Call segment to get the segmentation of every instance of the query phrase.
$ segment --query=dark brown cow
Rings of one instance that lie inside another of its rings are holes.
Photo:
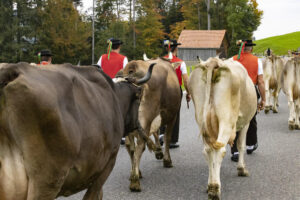
[[[87,188],[84,200],[102,199],[102,187],[114,166],[120,143],[124,130],[131,131],[137,128],[137,111],[141,89],[135,85],[127,82],[113,83],[111,79],[102,72],[91,66],[76,67],[69,64],[59,65],[49,65],[41,67],[32,66],[26,63],[4,65],[0,70],[0,191],[0,200],[52,200],[59,196],[68,196]],[[141,84],[148,80],[144,79],[135,83]],[[136,119],[129,117],[136,113]]]
[[[157,144],[156,151],[156,155],[158,159],[163,159],[164,167],[172,167],[172,162],[169,151],[169,146],[171,138],[171,134],[181,102],[181,97],[180,88],[177,76],[173,68],[180,65],[182,63],[173,63],[173,67],[170,62],[160,58],[154,60],[144,61],[139,60],[129,62],[123,71],[124,76],[141,78],[147,71],[150,64],[157,63],[153,71],[151,79],[144,86],[143,94],[139,110],[139,120],[143,129],[148,136],[157,131],[160,125],[167,125],[167,129],[165,137],[165,152],[163,156],[160,145],[158,141],[155,143]],[[145,147],[145,140],[142,140],[139,135],[137,138],[137,145],[135,145],[133,134],[132,136],[131,134],[126,142],[126,146],[131,158],[132,166],[130,181],[131,179],[130,188],[133,191],[141,191],[139,179],[141,177],[141,173],[139,169],[140,160]]]

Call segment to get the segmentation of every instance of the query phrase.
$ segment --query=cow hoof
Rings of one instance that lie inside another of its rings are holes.
[[[220,197],[220,189],[218,184],[209,184],[207,189],[208,195],[208,199],[211,200],[218,200],[222,199]]]
[[[246,169],[242,167],[239,167],[237,168],[238,172],[238,176],[246,177],[250,176],[249,175],[248,169],[247,171]]]
[[[300,125],[297,125],[297,124],[293,127],[297,130],[300,130]]]
[[[138,182],[131,182],[130,185],[130,191],[133,192],[141,192],[140,183]]]
[[[269,113],[269,109],[267,108],[265,108],[264,112],[265,110],[265,114],[268,114]]]
[[[289,124],[289,130],[294,130],[295,129],[295,125],[293,124]]]
[[[273,113],[278,113],[278,110],[277,109],[273,109]]]
[[[155,152],[155,156],[157,160],[159,160],[163,159],[163,154],[160,150],[160,152]]]
[[[173,167],[172,162],[171,160],[163,160],[163,166],[166,168],[172,168]]]
[[[130,180],[131,181],[130,186],[130,190],[133,192],[140,192],[141,190],[140,184],[139,177],[138,177],[135,175],[131,175]]]

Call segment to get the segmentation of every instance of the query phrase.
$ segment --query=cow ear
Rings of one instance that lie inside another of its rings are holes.
[[[176,70],[181,64],[183,62],[174,62],[176,63],[171,63],[173,68]]]

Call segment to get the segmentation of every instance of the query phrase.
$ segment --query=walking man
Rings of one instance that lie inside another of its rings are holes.
[[[166,50],[169,54],[164,57],[168,59],[169,59],[171,63],[180,62],[182,62],[180,66],[176,68],[176,72],[178,79],[180,87],[181,93],[181,98],[182,96],[182,89],[181,91],[182,81],[183,81],[186,91],[186,100],[188,103],[191,99],[191,95],[189,93],[187,86],[188,77],[187,70],[185,62],[177,57],[177,53],[178,49],[177,46],[182,44],[176,42],[178,41],[176,40],[165,40],[164,42],[164,46]],[[170,148],[178,148],[179,146],[178,142],[179,136],[179,131],[180,113],[180,109],[178,110],[176,121],[173,130],[170,144]],[[160,133],[162,134],[164,131],[165,127],[161,127],[160,129]],[[162,144],[163,142],[163,136],[164,135],[160,135],[160,140]]]
[[[240,45],[240,50],[239,54],[234,56],[233,59],[241,63],[246,69],[255,86],[258,86],[259,94],[258,92],[256,87],[255,87],[257,94],[257,99],[261,98],[260,102],[258,104],[258,111],[263,110],[265,105],[265,89],[263,77],[263,66],[261,61],[255,56],[251,54],[253,48],[256,44],[252,43],[252,40],[243,40],[238,42],[238,45]],[[250,154],[257,149],[258,145],[257,140],[257,130],[256,113],[250,122],[250,124],[247,133],[246,142],[247,150],[247,154]],[[239,134],[237,133],[234,143],[231,149],[232,156],[231,160],[238,163],[239,152],[238,152],[236,144]]]
[[[123,43],[122,41],[118,39],[111,38],[107,41],[108,43],[108,45],[107,54],[103,54],[100,58],[97,64],[97,65],[101,67],[104,73],[105,73],[112,78],[114,78],[118,71],[124,68],[128,62],[128,61],[127,57],[121,54],[120,53],[121,46]]]

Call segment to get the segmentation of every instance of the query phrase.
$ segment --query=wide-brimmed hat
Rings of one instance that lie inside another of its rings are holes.
[[[52,54],[50,50],[46,49],[42,50],[40,52],[41,57],[42,56],[52,56]]]
[[[251,41],[253,40],[248,40],[245,39],[237,41],[237,45],[240,46],[242,42],[246,42],[245,46],[256,46],[256,44]]]
[[[113,38],[111,38],[107,40],[109,41],[107,42],[112,42],[112,45],[122,45],[123,43],[121,40]]]
[[[181,43],[177,43],[177,40],[169,39],[171,40],[164,40],[163,45],[165,46],[169,46],[170,45],[172,47],[176,46],[181,45]]]

